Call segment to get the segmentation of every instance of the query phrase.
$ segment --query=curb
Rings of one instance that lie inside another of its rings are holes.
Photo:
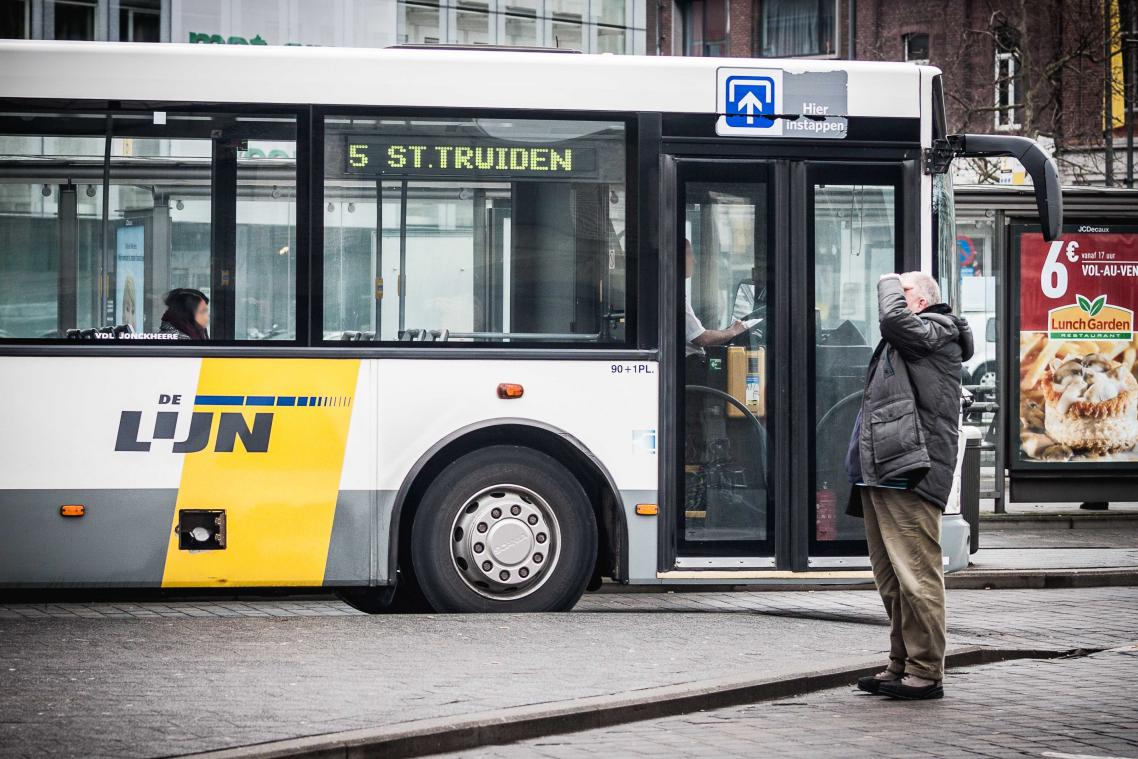
[[[1014,528],[1019,527],[1041,527],[1061,529],[1104,529],[1115,528],[1123,524],[1138,523],[1138,511],[1120,512],[1071,513],[1021,514],[998,514],[991,512],[981,512],[980,520],[981,526]]]
[[[428,719],[375,728],[367,728],[194,754],[209,759],[274,759],[282,757],[309,757],[315,759],[356,759],[362,757],[414,757],[579,731],[791,696],[852,684],[859,677],[881,670],[880,656],[843,666],[784,678],[719,678],[544,704],[513,707],[461,716]],[[971,666],[1025,658],[1048,659],[1087,652],[967,646],[946,653],[945,668]]]
[[[945,589],[1068,589],[1106,587],[1138,587],[1138,567],[1017,570],[967,569],[945,575]],[[861,590],[876,590],[873,581],[836,584],[813,583],[805,581],[773,585],[705,584],[695,585],[662,584],[658,585],[625,585],[618,583],[607,583],[589,593],[594,595],[631,594],[738,592],[781,592],[785,591],[814,592]]]
[[[1095,568],[1060,570],[964,570],[944,576],[946,589],[1062,589],[1104,587],[1121,587],[1138,586],[1138,567],[1122,568]]]

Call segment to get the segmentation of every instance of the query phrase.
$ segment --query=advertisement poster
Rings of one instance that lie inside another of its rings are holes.
[[[115,321],[116,325],[129,324],[135,333],[143,331],[143,299],[145,230],[143,226],[137,225],[117,228],[116,247],[116,260]]]
[[[1059,240],[1047,243],[1039,232],[1017,231],[1014,235],[1019,254],[1019,460],[1026,462],[1108,463],[1138,461],[1138,371],[1134,313],[1138,306],[1138,226],[1106,226],[1078,225],[1067,227]]]

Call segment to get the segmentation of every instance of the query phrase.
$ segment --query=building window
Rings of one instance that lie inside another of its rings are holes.
[[[133,0],[129,3],[123,3],[119,9],[119,40],[127,42],[160,42],[161,30],[160,20],[161,16],[160,3],[156,0]]]
[[[904,36],[904,60],[908,62],[924,65],[930,63],[929,48],[929,35],[926,33],[912,33]]]
[[[0,39],[26,39],[30,38],[29,32],[30,28],[30,0],[0,0]]]
[[[62,0],[57,0],[48,7],[54,14],[54,34],[53,39],[60,40],[90,41],[95,39],[95,16],[96,6],[94,2],[66,2]]]
[[[1003,130],[1020,128],[1020,104],[1018,100],[1021,95],[1020,64],[1017,53],[997,50],[995,58],[995,128]]]
[[[461,0],[455,14],[455,28],[454,41],[459,44],[470,45],[490,44],[491,38],[491,17],[489,11],[488,3],[469,0]]]
[[[414,4],[408,3],[403,6],[403,32],[401,42],[411,44],[439,43],[441,37],[440,32],[440,14],[437,1],[433,3]]]
[[[836,54],[837,27],[836,22],[836,0],[757,0],[757,43],[754,48],[761,57],[827,56]]]
[[[726,55],[729,24],[729,0],[691,0],[678,5],[682,27],[682,55],[697,57],[713,57]]]
[[[576,49],[587,52],[642,53],[646,43],[645,0],[338,0],[334,3],[306,0],[100,0],[111,7],[111,38],[120,39],[118,7],[146,8],[170,6],[170,40],[219,44],[315,45],[343,47],[384,47],[396,44],[434,44],[539,46]],[[329,9],[343,5],[343,13]],[[162,31],[156,17],[156,33]],[[26,0],[35,3],[49,0]]]

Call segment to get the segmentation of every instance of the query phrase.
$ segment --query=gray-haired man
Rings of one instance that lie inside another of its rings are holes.
[[[973,354],[973,338],[967,323],[942,303],[936,281],[922,272],[884,275],[878,283],[881,341],[875,350],[867,374],[866,389],[845,461],[852,486],[849,514],[864,515],[873,575],[891,622],[890,661],[885,671],[858,681],[861,690],[907,699],[941,698],[945,641],[945,600],[940,532],[941,516],[951,489],[958,453],[961,362]]]

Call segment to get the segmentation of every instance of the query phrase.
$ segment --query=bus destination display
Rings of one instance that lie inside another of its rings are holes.
[[[409,176],[465,178],[519,177],[570,179],[595,177],[597,173],[596,148],[562,143],[540,144],[499,143],[473,139],[413,138],[399,140],[348,135],[343,142],[343,164],[345,174],[373,176]]]

